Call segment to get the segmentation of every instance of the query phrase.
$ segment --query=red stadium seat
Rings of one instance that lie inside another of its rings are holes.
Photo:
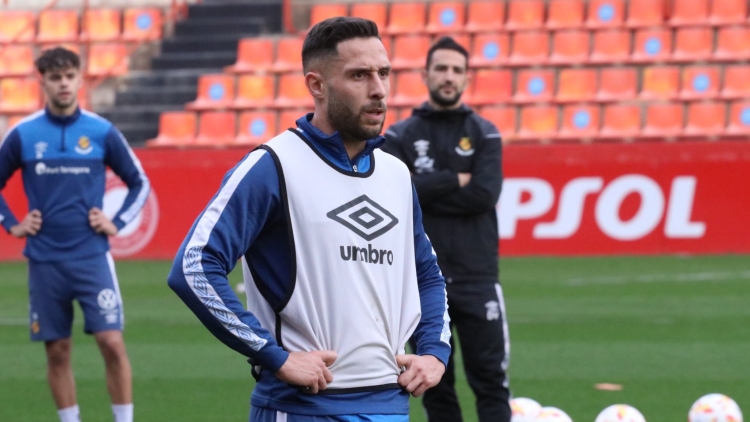
[[[521,107],[519,130],[518,131],[518,138],[523,139],[533,139],[542,140],[554,138],[556,136],[558,128],[558,116],[559,112],[557,106],[541,105]]]
[[[614,27],[618,27],[622,25],[624,20],[624,0],[589,0],[588,5],[588,15],[586,22],[586,26],[593,28]]]
[[[717,37],[716,48],[714,54],[714,58],[718,59],[733,60],[750,58],[750,28],[744,27],[731,26],[731,27],[720,28],[717,32]]]
[[[30,45],[16,44],[4,46],[0,46],[0,77],[9,76],[24,76],[33,74],[35,70],[33,50]]]
[[[0,44],[4,43],[27,42],[33,41],[35,36],[35,16],[34,12],[28,11],[16,11],[0,10],[0,21],[3,25],[0,25]]]
[[[314,101],[309,92],[305,83],[305,78],[302,74],[292,73],[279,76],[278,83],[278,94],[273,104],[273,107],[284,108],[314,107]]]
[[[555,32],[553,39],[553,46],[550,58],[550,62],[557,63],[581,63],[588,60],[590,52],[590,35],[588,30],[566,30]]]
[[[708,24],[709,4],[709,0],[672,0],[672,4],[673,6],[670,20],[670,24],[677,26],[686,25]]]
[[[424,68],[427,53],[431,45],[431,40],[429,36],[425,35],[402,35],[394,37],[393,48],[393,58],[390,63],[394,69],[419,69]]]
[[[77,11],[73,10],[51,9],[41,10],[39,16],[38,31],[36,41],[42,43],[69,42],[78,40],[79,24]]]
[[[555,100],[561,102],[581,102],[593,100],[596,96],[597,90],[597,73],[596,69],[588,68],[566,68],[560,70],[558,76],[558,86]]]
[[[160,9],[156,8],[135,8],[131,9],[126,9],[124,15],[124,22],[123,39],[130,41],[150,41],[162,39],[162,13]]]
[[[510,43],[508,34],[494,33],[482,33],[474,36],[469,63],[470,67],[496,66],[506,63],[509,57]]]
[[[632,138],[640,134],[641,128],[641,106],[633,104],[609,104],[604,107],[602,125],[600,132],[600,137],[615,138]]]
[[[381,135],[392,126],[392,125],[400,120],[401,109],[393,107],[394,108],[388,108],[381,131]]]
[[[664,22],[666,9],[665,0],[628,0],[628,11],[626,24],[630,27],[638,27],[661,26]]]
[[[513,82],[512,77],[512,72],[508,70],[483,69],[476,71],[473,78],[470,91],[471,95],[470,99],[464,100],[468,103],[474,105],[485,105],[496,104],[509,101],[511,99]]]
[[[589,61],[596,63],[618,63],[628,61],[631,54],[631,36],[630,31],[617,29],[602,30],[594,31],[593,48],[590,56]]]
[[[750,134],[750,100],[744,100],[740,101],[731,102],[730,109],[729,124],[727,128],[727,133],[732,134],[737,134],[746,135]]]
[[[458,32],[463,30],[466,18],[465,11],[465,3],[462,1],[439,1],[430,3],[428,23],[425,29],[431,33],[445,33]]]
[[[583,23],[585,6],[583,0],[549,0],[548,5],[546,25],[548,29],[580,28]]]
[[[246,146],[252,149],[261,144],[266,142],[276,136],[277,132],[277,112],[270,112],[249,111],[240,113],[238,133],[234,143],[238,145]]]
[[[645,115],[645,123],[641,134],[648,136],[671,137],[680,135],[683,131],[684,113],[684,108],[682,103],[653,103],[647,105]]]
[[[517,32],[513,35],[512,46],[512,53],[510,57],[510,62],[516,64],[539,64],[547,61],[549,54],[549,35],[547,31],[527,31]]]
[[[389,24],[387,32],[393,34],[416,33],[423,31],[425,26],[426,12],[426,3],[420,2],[393,2],[390,7],[389,18]]]
[[[278,41],[276,57],[271,69],[274,72],[285,72],[298,71],[302,70],[301,52],[304,39],[300,38],[283,38]]]
[[[485,32],[498,31],[504,28],[505,18],[505,2],[497,1],[478,0],[468,2],[468,15],[465,30],[471,32]]]
[[[270,107],[273,103],[275,98],[275,78],[271,75],[266,75],[248,74],[239,77],[237,83],[237,94],[232,107],[238,109]]]
[[[514,101],[521,102],[539,102],[551,100],[554,92],[554,78],[553,71],[549,69],[522,69],[517,72],[516,91],[514,97]]]
[[[343,3],[334,3],[332,4],[313,4],[311,11],[309,28],[312,28],[316,24],[326,19],[335,17],[348,16],[348,5]]]
[[[313,110],[309,109],[301,109],[297,108],[297,109],[282,110],[279,114],[279,127],[278,132],[285,131],[290,128],[297,128],[296,122],[297,120],[308,113],[313,112]]]
[[[122,17],[119,9],[105,9],[93,8],[87,10],[83,16],[82,27],[82,32],[80,37],[82,41],[113,41],[119,39],[122,26],[121,21]]]
[[[239,40],[238,49],[237,60],[235,64],[226,68],[226,71],[234,73],[261,72],[269,70],[273,64],[274,54],[274,43],[272,39],[268,38],[247,38]]]
[[[198,134],[194,145],[207,146],[225,146],[233,143],[236,135],[236,113],[224,111],[207,111],[200,114]]]
[[[480,116],[493,123],[500,133],[503,143],[511,142],[515,139],[517,115],[515,107],[483,107],[479,112]]]
[[[682,73],[682,82],[681,86],[680,97],[684,99],[711,98],[716,97],[719,91],[720,72],[718,67],[714,66],[688,66],[683,68]]]
[[[443,37],[447,36],[453,39],[457,43],[463,47],[468,51],[470,51],[472,37],[468,34],[464,33],[456,33],[458,34],[443,35],[439,35],[435,37],[435,41],[436,41]]]
[[[726,66],[724,70],[724,81],[721,93],[721,97],[731,99],[750,98],[750,66],[742,64],[743,65],[736,65]]]
[[[108,43],[104,44],[92,44],[89,48],[89,56],[87,73],[91,76],[115,76],[122,75],[128,72],[129,59],[127,46],[121,43]]]
[[[197,125],[197,118],[195,113],[178,111],[172,112],[165,112],[160,115],[158,136],[154,139],[147,141],[147,146],[152,147],[161,147],[172,146],[189,145],[195,142],[195,138]]]
[[[186,104],[186,108],[190,110],[201,110],[226,108],[232,105],[234,97],[234,76],[223,74],[202,75],[198,81],[198,93],[195,101]]]
[[[641,98],[648,99],[669,99],[676,96],[680,88],[679,79],[680,67],[672,66],[651,66],[643,69],[642,78],[642,88],[640,94]]]
[[[541,28],[544,24],[545,12],[545,0],[509,0],[507,18],[505,29],[510,30],[517,30]]]
[[[711,58],[713,47],[713,30],[710,28],[693,27],[689,28],[682,28],[676,31],[674,51],[672,57],[673,60],[687,61],[704,60]]]
[[[599,86],[597,98],[602,101],[614,101],[630,99],[636,97],[638,76],[636,68],[626,67],[606,67],[601,69]]]
[[[396,76],[395,94],[388,104],[397,107],[404,107],[417,106],[427,99],[428,95],[428,91],[422,79],[421,72],[415,71],[409,71],[405,72],[399,72]]]
[[[387,3],[353,3],[351,7],[350,15],[354,17],[365,18],[371,20],[376,23],[381,34],[386,33],[387,27]]]
[[[39,82],[35,79],[27,78],[6,78],[0,80],[0,113],[28,113],[37,110],[40,105],[40,99],[41,99]]]
[[[595,137],[599,133],[600,117],[600,110],[598,106],[590,105],[566,105],[563,109],[561,126],[557,137],[562,138],[583,139]]]
[[[634,50],[632,56],[632,61],[646,62],[663,61],[671,58],[672,42],[672,35],[670,29],[656,28],[652,29],[647,29],[636,31]]]
[[[726,130],[727,111],[726,102],[693,102],[688,105],[687,114],[687,120],[684,131],[685,135],[708,137],[720,135]]]
[[[711,5],[711,9],[709,17],[709,22],[716,25],[722,25],[746,23],[748,18],[748,8],[746,0],[712,0]]]

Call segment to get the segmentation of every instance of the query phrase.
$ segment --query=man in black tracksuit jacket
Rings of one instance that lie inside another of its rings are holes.
[[[467,50],[446,36],[430,48],[424,78],[430,92],[430,100],[413,111],[412,116],[391,126],[386,132],[386,143],[383,149],[401,159],[411,170],[422,210],[425,230],[431,240],[446,282],[451,323],[458,332],[468,381],[477,398],[477,409],[480,422],[509,422],[511,417],[507,373],[509,346],[504,302],[501,288],[498,282],[498,225],[495,207],[500,194],[502,182],[500,134],[493,124],[476,114],[459,100],[467,82]],[[462,418],[454,386],[455,380],[454,362],[451,356],[447,370],[440,383],[425,393],[423,402],[431,422],[460,422]]]

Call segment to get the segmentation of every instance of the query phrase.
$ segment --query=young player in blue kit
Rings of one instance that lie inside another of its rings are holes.
[[[373,21],[355,18],[332,18],[315,25],[304,40],[302,56],[306,85],[315,102],[315,112],[297,120],[297,129],[288,130],[246,156],[225,178],[221,188],[192,227],[178,253],[168,279],[170,286],[219,340],[249,358],[258,380],[251,401],[251,422],[408,422],[409,393],[417,397],[440,380],[450,353],[445,284],[421,222],[421,213],[406,165],[379,150],[389,88],[390,63]],[[247,295],[247,310],[238,302],[226,277],[241,257]],[[412,334],[416,341],[416,354],[405,354],[404,346]]]
[[[94,335],[105,362],[107,387],[111,398],[114,422],[131,422],[133,418],[131,370],[122,334],[123,324],[122,302],[109,246],[108,239],[136,217],[149,195],[149,182],[138,160],[119,131],[108,121],[78,107],[77,95],[82,83],[79,57],[68,49],[54,48],[43,53],[35,62],[47,100],[45,109],[28,116],[11,129],[0,144],[0,190],[17,169],[21,169],[30,212],[19,222],[10,211],[4,199],[0,195],[0,224],[13,236],[26,239],[25,255],[29,261],[29,305],[31,340],[45,342],[48,380],[61,422],[78,422],[80,418],[71,363],[71,329],[73,318],[73,299],[78,300],[84,313],[84,332]],[[127,185],[129,192],[120,210],[111,220],[102,212],[106,167],[110,167]]]

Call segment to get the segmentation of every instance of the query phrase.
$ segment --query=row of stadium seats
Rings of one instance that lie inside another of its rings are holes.
[[[528,0],[485,1],[439,1],[427,4],[423,2],[394,2],[390,4],[380,3],[367,3],[353,4],[350,9],[347,4],[329,4],[313,5],[311,12],[310,26],[329,17],[349,15],[371,19],[385,32],[393,34],[422,32],[439,33],[462,31],[471,32],[532,29],[545,27],[550,29],[588,27],[636,27],[659,26],[666,23],[674,26],[693,25],[721,25],[748,22],[747,2],[743,0],[651,0]]]
[[[750,101],[743,100],[732,102],[689,102],[618,103],[605,105],[575,104],[561,106],[551,105],[515,106],[491,106],[480,108],[478,112],[497,126],[502,134],[504,142],[513,142],[537,140],[569,141],[594,140],[686,138],[702,138],[750,135]],[[201,146],[231,146],[254,147],[270,139],[282,130],[293,126],[296,120],[310,109],[295,109],[280,112],[270,111],[247,111],[239,113],[227,111],[208,111],[198,114],[191,112],[168,112],[161,115],[159,136],[148,143],[148,147]],[[408,116],[409,109],[389,109],[384,130],[393,123]]]
[[[95,8],[86,10],[79,26],[79,11],[70,9],[47,9],[37,13],[30,11],[14,11],[0,10],[0,44],[15,43],[49,43],[103,41],[143,41],[160,39],[162,34],[162,10],[155,8],[133,8],[124,10]]]
[[[6,114],[29,113],[36,111],[42,106],[44,99],[40,87],[38,79],[32,78],[4,78],[0,80],[0,114]],[[87,93],[86,89],[81,89],[78,96],[79,102],[84,108],[88,108]]]
[[[93,43],[83,48],[77,44],[63,44],[63,46],[80,54],[87,53],[82,55],[85,59],[84,68],[88,76],[106,76],[121,75],[127,73],[129,48],[125,43],[117,42]],[[0,46],[0,77],[33,76],[35,71],[34,60],[41,52],[42,48],[36,48],[32,45],[22,44],[13,44],[15,45]]]

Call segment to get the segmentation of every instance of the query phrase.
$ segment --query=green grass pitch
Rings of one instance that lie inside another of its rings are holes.
[[[750,256],[713,256],[709,257],[523,258],[501,260],[501,276],[506,298],[512,341],[511,384],[514,394],[564,409],[577,421],[591,421],[607,405],[623,402],[638,407],[650,422],[686,421],[688,407],[701,395],[712,392],[728,393],[750,416]],[[136,421],[247,421],[252,380],[244,358],[217,342],[168,288],[165,279],[170,264],[164,262],[119,262],[117,267],[125,303],[127,344],[134,370],[134,389]],[[28,341],[26,264],[0,264],[0,422],[57,421],[52,400],[46,384],[43,347]],[[83,335],[79,309],[74,330],[74,366],[83,421],[111,421],[101,359],[91,338]],[[458,373],[459,386],[466,422],[476,421],[472,397],[462,372]],[[622,384],[622,391],[599,391],[593,387],[598,383]],[[425,421],[421,407],[413,401],[412,422]],[[234,272],[231,277],[236,283],[240,276]]]

